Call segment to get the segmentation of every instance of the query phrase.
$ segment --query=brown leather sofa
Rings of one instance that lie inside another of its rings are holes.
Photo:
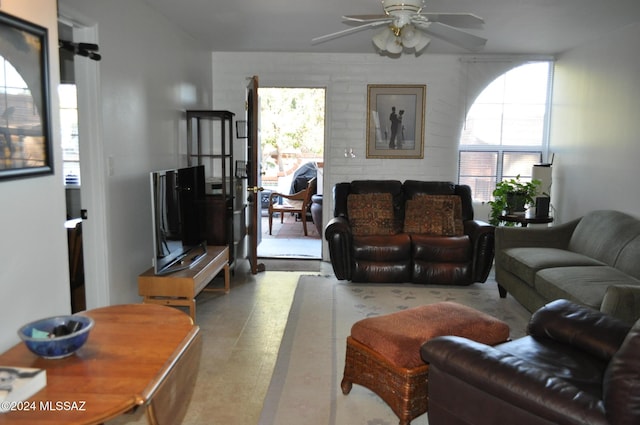
[[[339,184],[334,187],[334,216],[324,229],[334,273],[338,279],[359,282],[392,283],[409,282],[425,284],[443,284],[464,285],[486,281],[492,266],[494,250],[494,227],[485,222],[474,219],[470,186],[445,182],[408,180],[403,183],[396,180],[358,180]],[[461,223],[454,235],[434,235],[424,231],[406,232],[405,206],[409,200],[417,199],[423,195],[442,195],[459,198]],[[363,194],[391,194],[393,213],[392,221],[396,224],[395,230],[384,234],[355,234],[353,225],[354,217],[349,217],[349,196]]]
[[[632,326],[600,311],[565,300],[555,300],[533,313],[528,326],[528,336],[492,347],[458,337],[449,336],[433,338],[421,347],[421,357],[429,364],[428,387],[429,406],[428,417],[430,425],[512,424],[525,425],[623,425],[640,424],[640,320]]]

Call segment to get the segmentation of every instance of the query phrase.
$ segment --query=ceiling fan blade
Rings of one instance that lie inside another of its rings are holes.
[[[432,22],[425,25],[415,21],[415,25],[423,31],[434,36],[471,51],[477,51],[482,49],[488,41],[484,38],[470,34],[448,25],[438,22]]]
[[[483,28],[484,19],[472,13],[421,13],[412,17],[412,20],[424,22],[426,21],[435,22],[439,22],[451,26],[460,28],[479,29]]]
[[[383,20],[388,20],[391,18],[387,15],[382,14],[384,15],[353,15],[343,16],[342,19],[346,21],[363,22],[367,22]]]
[[[372,28],[383,25],[391,21],[388,19],[383,21],[377,21],[368,23],[355,27],[318,37],[312,39],[312,44],[317,44],[321,43],[337,38],[361,31],[367,29]]]

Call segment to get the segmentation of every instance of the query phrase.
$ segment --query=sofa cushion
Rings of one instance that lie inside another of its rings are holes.
[[[545,298],[551,300],[563,298],[600,310],[602,301],[608,287],[612,285],[640,285],[640,281],[612,267],[606,266],[599,266],[583,267],[577,266],[575,267],[563,267],[540,270],[535,277],[534,288]]]
[[[569,242],[568,249],[600,261],[613,267],[623,249],[635,238],[640,234],[640,220],[622,212],[606,210],[608,211],[594,211],[587,214],[582,218],[576,227]]]
[[[637,236],[626,245],[621,251],[615,262],[614,266],[618,269],[636,278],[640,279],[640,261],[637,260],[640,259],[640,236]]]
[[[405,209],[404,232],[434,235],[439,236],[459,236],[463,234],[462,210],[460,197],[455,195],[437,195],[417,194],[413,199],[407,200]]]
[[[401,224],[403,217],[405,200],[403,190],[403,183],[397,180],[356,180],[349,182],[339,183],[335,185],[333,193],[334,197],[334,217],[349,217],[347,203],[349,194],[384,193],[388,193],[392,194],[394,214],[397,221]]]
[[[518,248],[509,248],[497,253],[503,268],[504,268],[526,282],[529,286],[533,286],[536,273],[540,270],[548,268],[576,266],[600,266],[605,265],[601,262],[580,254],[565,250],[553,248],[523,247]]]
[[[405,199],[412,199],[418,194],[443,195],[456,195],[460,197],[462,202],[462,216],[464,221],[474,219],[474,211],[472,203],[471,188],[467,185],[459,185],[451,182],[439,181],[428,181],[406,180],[403,185]]]
[[[349,220],[352,226],[353,235],[390,235],[394,234],[398,231],[394,217],[392,198],[391,193],[367,193],[363,194],[349,194],[347,200]]]
[[[472,248],[469,236],[446,237],[416,234],[411,234],[412,246],[412,256],[414,260],[422,260],[430,262],[462,263],[470,261]]]

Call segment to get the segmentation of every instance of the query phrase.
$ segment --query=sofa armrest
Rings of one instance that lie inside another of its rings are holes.
[[[341,217],[335,217],[330,220],[325,228],[325,239],[327,240],[331,263],[337,279],[342,280],[351,280],[353,243],[352,231],[347,218]]]
[[[481,392],[487,393],[502,401],[544,418],[551,423],[569,423],[566,418],[575,418],[575,424],[594,423],[606,423],[602,401],[553,374],[537,368],[535,364],[528,364],[516,357],[492,347],[460,337],[452,336],[444,336],[431,339],[421,347],[421,357],[430,364],[430,374],[436,370],[459,379],[476,388]],[[430,387],[431,392],[439,389]]]
[[[498,226],[495,231],[496,243],[496,252],[515,247],[546,247],[551,248],[566,249],[573,233],[580,219],[576,219],[553,227],[537,228],[528,227],[526,228]]]
[[[551,339],[578,348],[608,362],[618,350],[632,326],[616,318],[594,309],[565,300],[561,299],[547,304],[533,314],[528,325],[528,333],[533,337]]]
[[[633,324],[640,319],[640,286],[626,285],[612,285],[607,288],[600,309],[601,312],[611,315],[629,324]]]
[[[485,282],[491,270],[493,263],[495,244],[495,240],[494,235],[495,227],[481,220],[466,220],[464,223],[464,233],[469,236],[473,249],[474,256],[473,259],[473,276],[475,282]]]

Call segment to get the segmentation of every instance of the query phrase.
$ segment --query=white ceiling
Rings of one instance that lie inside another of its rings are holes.
[[[312,38],[350,28],[340,19],[343,15],[383,13],[381,0],[145,0],[154,8],[213,51],[334,52],[357,53],[374,53],[375,49],[370,40],[376,29],[370,29],[312,46]],[[473,13],[485,19],[484,29],[467,31],[488,39],[483,54],[519,54],[552,55],[599,38],[612,31],[640,20],[640,0],[427,0],[424,12],[464,12]],[[435,38],[424,53],[468,53],[462,49]]]

